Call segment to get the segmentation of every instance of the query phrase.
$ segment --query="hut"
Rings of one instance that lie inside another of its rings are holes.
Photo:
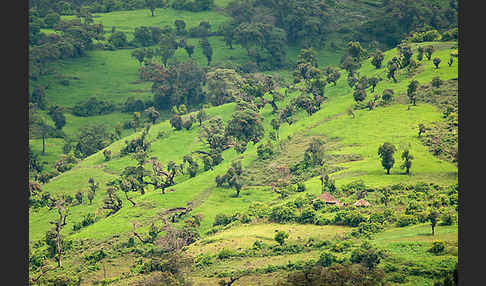
[[[359,207],[367,207],[371,205],[369,202],[363,199],[361,199],[359,200],[354,203],[354,206]]]
[[[342,204],[328,192],[324,192],[319,196],[315,199],[315,200],[319,199],[327,204],[334,204],[339,206]]]

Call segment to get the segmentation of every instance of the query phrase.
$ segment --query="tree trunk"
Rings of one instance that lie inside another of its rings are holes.
[[[134,207],[135,205],[136,207],[136,204],[133,200],[128,197],[128,193],[126,192],[125,191],[126,197],[126,199],[132,203]]]
[[[42,141],[43,147],[42,154],[45,154],[45,136],[43,133],[42,137]]]
[[[387,169],[387,175],[391,174],[390,173],[390,169]]]
[[[154,12],[155,8],[154,10],[152,7],[151,12],[152,18],[154,16]]]
[[[435,234],[435,230],[434,232],[435,228],[436,227],[432,226],[432,234],[434,237]]]

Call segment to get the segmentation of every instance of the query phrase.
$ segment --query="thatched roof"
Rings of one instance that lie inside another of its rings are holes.
[[[317,199],[319,199],[325,202],[325,203],[332,204],[336,204],[340,203],[337,199],[332,196],[329,192],[323,192],[321,195],[316,198]]]
[[[358,200],[358,201],[354,203],[354,206],[361,207],[366,207],[372,205],[369,202],[363,199],[362,199]]]

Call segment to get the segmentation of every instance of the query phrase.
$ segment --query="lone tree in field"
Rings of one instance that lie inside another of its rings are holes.
[[[426,128],[424,124],[422,123],[421,122],[418,126],[419,130],[418,135],[420,138],[422,134],[426,132]]]
[[[434,48],[432,45],[430,45],[426,47],[424,51],[425,51],[426,56],[428,60],[430,60],[433,53],[435,49]]]
[[[288,233],[287,233],[283,231],[278,231],[275,236],[274,238],[277,243],[279,243],[279,245],[283,245],[285,242],[285,238],[286,240],[289,236]]]
[[[378,154],[381,158],[381,161],[382,165],[387,172],[387,174],[390,174],[390,169],[393,167],[394,163],[394,157],[393,157],[395,150],[396,152],[396,148],[392,143],[386,142],[381,146],[380,146],[378,150]]]
[[[430,220],[432,231],[432,235],[436,234],[435,233],[435,227],[437,223],[439,217],[439,213],[437,211],[433,210],[429,213],[428,218],[429,222]]]
[[[433,62],[437,70],[439,67],[439,65],[441,61],[441,59],[437,57],[436,56],[433,60]]]
[[[153,17],[154,16],[154,12],[156,8],[157,2],[159,1],[155,0],[145,0],[145,3],[147,7],[151,12],[151,16]]]
[[[69,213],[67,208],[68,204],[65,199],[58,199],[55,203],[55,207],[58,211],[58,220],[56,221],[51,221],[50,223],[55,225],[56,243],[56,250],[57,254],[56,259],[58,266],[58,267],[62,267],[61,256],[63,252],[62,243],[63,242],[60,233],[62,229],[66,224],[66,220]]]
[[[422,46],[420,47],[418,47],[417,52],[418,50],[417,59],[418,61],[422,61],[425,50]]]
[[[200,40],[200,42],[201,48],[203,49],[203,53],[207,59],[208,61],[208,67],[210,64],[212,59],[213,51],[211,46],[207,38],[206,37]]]
[[[390,102],[393,98],[394,91],[391,89],[386,89],[383,91],[382,98],[382,99],[385,103],[386,104]]]
[[[146,55],[145,50],[141,49],[136,49],[132,51],[131,56],[137,60],[141,66],[144,60]]]
[[[448,62],[449,67],[451,67],[452,66],[453,62],[454,61],[452,56],[451,56]]]
[[[382,51],[378,50],[377,50],[374,55],[371,61],[372,65],[375,66],[376,69],[380,69],[382,65],[382,62],[384,58],[384,55]]]
[[[409,172],[412,165],[412,161],[414,158],[410,153],[410,152],[408,149],[402,152],[401,158],[404,160],[402,165],[401,166],[402,169],[406,169],[406,173],[407,175],[411,173]]]
[[[416,91],[418,87],[419,83],[417,80],[413,80],[409,83],[407,91],[407,96],[409,97],[410,103],[412,103],[415,107],[416,103]]]
[[[153,124],[155,124],[156,120],[160,117],[160,113],[152,106],[143,111],[145,115],[146,115],[148,120]]]

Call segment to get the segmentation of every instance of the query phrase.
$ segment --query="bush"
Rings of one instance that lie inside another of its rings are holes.
[[[441,218],[441,223],[439,224],[445,226],[447,225],[451,225],[455,223],[456,217],[450,213],[444,213]]]
[[[224,226],[227,225],[232,222],[232,218],[231,217],[224,214],[217,214],[214,221],[213,226],[217,226],[220,225]]]
[[[439,88],[442,83],[442,82],[438,76],[437,76],[433,78],[431,82],[431,85],[434,87]]]
[[[285,238],[286,240],[289,236],[288,233],[287,233],[283,231],[278,231],[274,237],[275,241],[278,243],[280,244],[278,245],[283,245],[285,242]]]
[[[55,167],[58,172],[65,172],[73,168],[77,162],[77,160],[73,155],[69,154],[70,155],[66,155],[62,154],[60,160],[56,162]]]
[[[315,215],[316,217],[316,212],[311,208],[305,208],[307,209],[303,210],[299,218],[298,219],[299,222],[304,224],[306,223],[310,223],[310,224],[314,223]]]
[[[417,222],[416,218],[414,216],[408,215],[401,215],[397,220],[396,225],[399,227],[404,227],[410,225],[416,224]]]
[[[217,258],[221,260],[230,258],[231,257],[236,255],[236,253],[234,251],[224,248],[217,254]]]
[[[110,161],[111,159],[111,151],[108,149],[107,149],[103,151],[103,156],[104,154],[105,161]]]
[[[317,264],[323,267],[328,267],[332,265],[333,263],[337,262],[337,257],[332,253],[325,251],[320,254],[320,257],[318,261],[317,260]]]
[[[271,158],[274,153],[273,145],[271,141],[267,141],[266,143],[261,143],[257,148],[258,159],[265,160]]]
[[[99,100],[94,97],[92,97],[86,101],[78,103],[73,107],[72,112],[75,115],[84,117],[98,115],[107,114],[113,112],[115,108],[114,104],[107,101]]]
[[[343,225],[355,227],[359,226],[359,224],[365,221],[366,221],[366,219],[360,212],[356,211],[348,211],[342,210],[337,212],[334,218],[334,223],[338,224],[339,225]]]
[[[432,247],[429,249],[427,251],[434,254],[440,254],[444,252],[445,250],[445,243],[442,241],[434,241]]]
[[[285,206],[278,206],[273,208],[272,207],[269,219],[274,222],[281,223],[290,222],[295,220],[296,216],[292,208]]]

